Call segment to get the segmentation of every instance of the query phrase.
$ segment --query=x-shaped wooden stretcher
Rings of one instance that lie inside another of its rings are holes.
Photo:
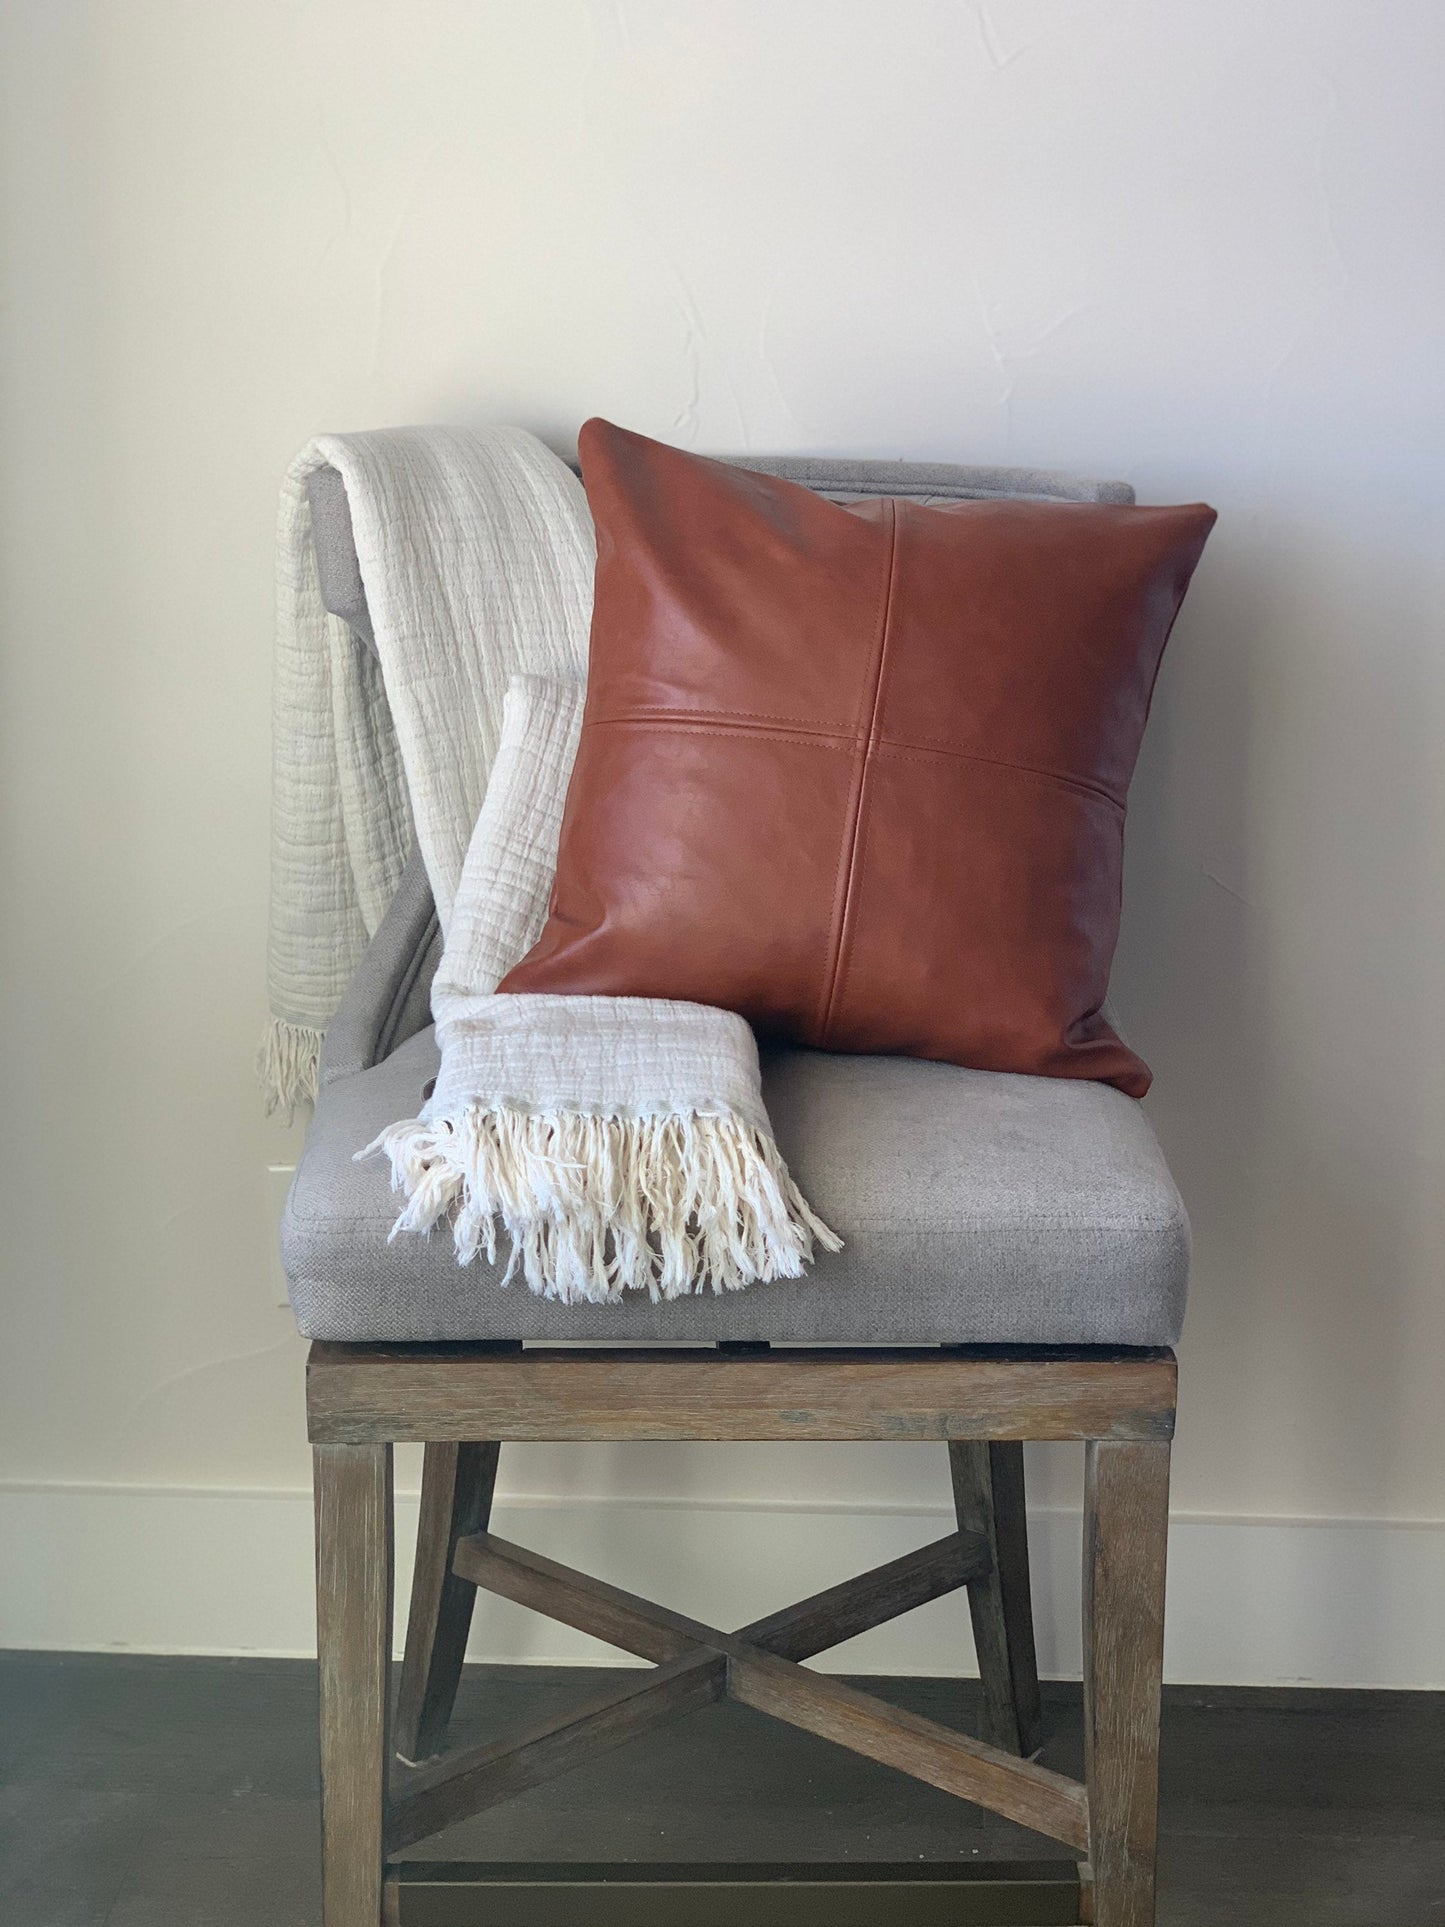
[[[393,1852],[622,1744],[666,1720],[728,1697],[892,1767],[1087,1853],[1089,1808],[1082,1784],[802,1667],[805,1659],[989,1573],[991,1556],[983,1536],[960,1531],[730,1634],[710,1627],[484,1532],[458,1539],[452,1568],[459,1577],[654,1663],[635,1683],[535,1726],[516,1739],[464,1751],[408,1774],[388,1808],[387,1848]]]

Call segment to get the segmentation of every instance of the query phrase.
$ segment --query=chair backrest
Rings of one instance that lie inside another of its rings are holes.
[[[899,461],[747,456],[722,458],[757,471],[790,480],[837,501],[891,494],[925,502],[1016,497],[1065,501],[1133,503],[1135,490],[1127,482],[1086,479],[1062,472],[1038,469],[915,463]],[[344,620],[361,641],[375,653],[374,633],[355,547],[349,507],[342,477],[335,468],[324,464],[306,478],[321,595],[328,611]]]
[[[348,624],[352,631],[374,654],[377,649],[356,550],[350,511],[344,481],[338,469],[326,464],[310,473],[306,482],[319,583],[325,608]]]
[[[430,1023],[430,987],[440,955],[440,934],[420,854],[414,850],[396,896],[327,1035],[321,1082],[377,1062]],[[749,456],[724,458],[744,467],[799,483],[835,501],[890,495],[926,502],[1019,497],[1070,502],[1133,503],[1135,490],[1125,482],[1088,479],[1050,470],[888,461]],[[360,642],[375,653],[374,633],[358,561],[344,484],[338,471],[325,465],[308,476],[307,485],[320,587],[326,608],[347,623]]]

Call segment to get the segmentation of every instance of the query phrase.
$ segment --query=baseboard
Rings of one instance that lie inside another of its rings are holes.
[[[70,1650],[295,1655],[312,1652],[312,1516],[308,1493],[0,1485],[0,1646]],[[1445,1688],[1445,1648],[1439,1602],[1445,1595],[1445,1525],[1344,1521],[1183,1518],[1173,1522],[1166,1673],[1175,1682]],[[950,1527],[942,1513],[572,1498],[500,1504],[493,1523],[500,1533],[723,1626],[733,1625],[923,1543]],[[1072,1513],[1037,1509],[1030,1520],[1041,1670],[1051,1677],[1078,1676],[1079,1525]],[[852,1671],[928,1675],[973,1670],[966,1613],[949,1598],[835,1650],[827,1663]],[[488,1601],[475,1622],[472,1657],[522,1663],[618,1662],[611,1650],[499,1601]],[[416,1522],[415,1497],[399,1499],[399,1625]]]

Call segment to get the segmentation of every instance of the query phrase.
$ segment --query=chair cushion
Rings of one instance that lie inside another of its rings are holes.
[[[805,1279],[654,1305],[640,1292],[615,1305],[566,1307],[536,1299],[520,1283],[503,1290],[485,1260],[458,1267],[448,1232],[387,1242],[397,1209],[382,1158],[354,1162],[352,1154],[398,1118],[414,1114],[439,1063],[433,1032],[427,1029],[374,1068],[338,1077],[323,1090],[284,1217],[282,1250],[299,1327],[306,1337],[354,1342],[503,1339],[643,1340],[885,1344],[975,1343],[1155,1346],[1173,1344],[1180,1330],[1187,1286],[1189,1234],[1183,1206],[1143,1110],[1118,1090],[1100,1083],[969,1070],[929,1061],[781,1049],[764,1055],[764,1094],[780,1146],[810,1202],[846,1241],[840,1255],[823,1255]]]

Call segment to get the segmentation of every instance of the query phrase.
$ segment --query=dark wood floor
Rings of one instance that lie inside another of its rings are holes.
[[[312,1927],[318,1919],[314,1669],[301,1662],[0,1654],[0,1919],[9,1927]],[[1166,1694],[1161,1922],[1170,1927],[1438,1927],[1445,1922],[1445,1695],[1174,1689]],[[732,1705],[721,1705],[417,1849],[420,1858],[844,1860],[1048,1856],[1057,1848],[882,1769]],[[534,1669],[468,1669],[457,1731],[489,1736],[602,1683]],[[898,1703],[961,1724],[972,1714],[968,1683],[892,1679],[868,1683]],[[1080,1748],[1077,1688],[1049,1687],[1050,1763],[1077,1772]]]

